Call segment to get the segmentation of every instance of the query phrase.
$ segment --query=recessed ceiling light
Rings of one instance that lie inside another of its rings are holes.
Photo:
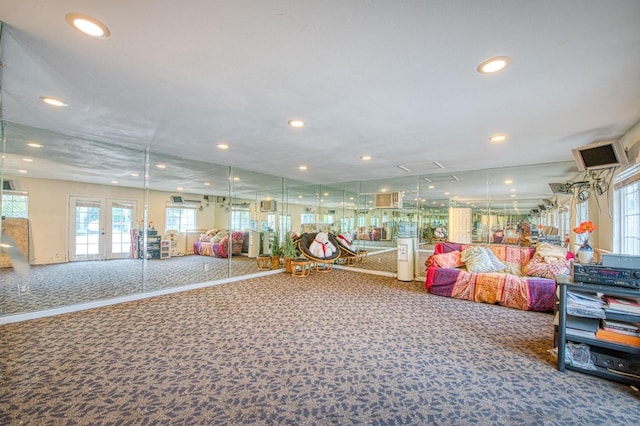
[[[163,164],[157,164],[156,167],[160,169],[165,169],[167,166]]]
[[[450,195],[450,192],[444,192],[444,195]]]
[[[233,177],[233,181],[238,181],[241,179],[238,177]]]
[[[216,145],[217,148],[222,150],[226,150],[229,149],[229,145],[228,145],[224,143],[220,143]]]
[[[505,180],[504,183],[508,185],[512,184],[513,182],[514,181],[507,179],[509,180]]]
[[[111,182],[112,184],[116,184],[119,182],[116,180],[112,180]]]
[[[515,194],[511,194],[510,197],[514,198],[518,195]]]
[[[204,182],[204,186],[209,186],[212,184],[209,182]]]
[[[289,120],[288,123],[291,127],[302,127],[305,125],[304,121],[297,119],[292,119],[294,120]]]
[[[505,141],[506,139],[506,135],[498,134],[490,137],[489,140],[493,143],[500,143]]]
[[[365,156],[361,156],[360,159],[364,161],[372,160],[371,159],[372,157],[368,155],[363,155]]]
[[[68,106],[68,104],[58,98],[48,97],[44,96],[46,97],[40,97],[41,100],[45,103],[52,106],[60,107],[64,107]]]
[[[307,170],[307,166],[305,165],[301,165],[297,168],[299,168],[299,170]]]
[[[511,188],[510,191],[513,192],[517,191],[517,189],[515,188]]]
[[[40,144],[35,142],[30,142],[26,144],[29,146],[35,148],[41,148],[43,145]]]
[[[428,189],[433,189],[436,187],[434,185],[430,185],[429,184]]]
[[[21,173],[25,174],[28,173],[27,170],[26,170],[21,169],[17,171],[20,173]]]
[[[75,13],[68,13],[65,17],[66,21],[75,29],[87,35],[97,38],[107,39],[110,35],[110,31],[106,26],[94,18],[88,16]]]
[[[510,58],[503,56],[497,56],[488,59],[480,64],[477,68],[477,72],[484,74],[489,74],[497,72],[503,70],[510,62]]]
[[[177,191],[183,191],[183,187],[177,187]]]

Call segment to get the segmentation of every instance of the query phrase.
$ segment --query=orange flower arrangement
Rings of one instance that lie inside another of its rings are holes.
[[[577,234],[586,234],[583,242],[583,246],[589,246],[588,240],[589,236],[589,233],[594,231],[598,228],[594,225],[592,221],[586,221],[581,223],[580,224],[580,225],[572,230]]]

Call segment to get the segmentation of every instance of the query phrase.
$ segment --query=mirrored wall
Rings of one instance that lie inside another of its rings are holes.
[[[3,244],[0,296],[1,317],[162,291],[193,285],[218,282],[261,273],[255,257],[268,252],[275,232],[282,239],[286,231],[298,235],[319,230],[349,234],[355,247],[372,253],[393,251],[401,228],[408,224],[415,230],[416,248],[428,254],[434,243],[445,239],[458,240],[459,236],[452,236],[451,209],[467,210],[470,218],[469,241],[491,243],[497,230],[507,230],[525,218],[537,222],[531,210],[555,197],[548,184],[570,180],[577,174],[573,162],[377,179],[373,175],[356,182],[316,184],[252,172],[250,164],[231,166],[173,155],[49,132],[8,122],[2,122]],[[420,259],[416,261],[416,277],[423,271]],[[368,269],[376,269],[372,261]]]

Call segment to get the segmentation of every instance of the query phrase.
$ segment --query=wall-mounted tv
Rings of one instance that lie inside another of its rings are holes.
[[[628,163],[627,155],[620,140],[610,140],[606,141],[600,141],[576,148],[572,149],[577,165],[579,171],[615,167]]]

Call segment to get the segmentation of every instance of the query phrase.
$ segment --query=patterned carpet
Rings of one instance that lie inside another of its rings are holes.
[[[280,425],[378,425],[423,424],[460,425],[640,425],[640,395],[633,388],[575,372],[558,373],[550,350],[553,338],[552,315],[428,295],[420,282],[405,283],[389,277],[336,270],[300,278],[278,274],[112,306],[0,326],[0,425]]]
[[[26,275],[15,274],[11,268],[0,268],[0,315],[11,315],[65,306],[182,286],[189,284],[202,283],[253,274],[259,272],[256,260],[242,256],[233,256],[230,268],[228,260],[194,255],[160,260],[148,261],[143,276],[143,261],[135,259],[127,259],[103,261],[75,262],[48,265],[32,266]],[[376,249],[368,248],[370,255],[366,262],[354,266],[359,270],[395,273],[397,269],[396,250],[376,252]],[[421,254],[422,265],[427,254]]]

